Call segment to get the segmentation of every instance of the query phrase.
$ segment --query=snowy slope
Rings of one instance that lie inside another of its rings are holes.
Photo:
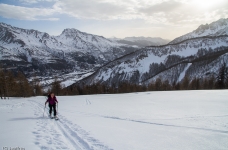
[[[10,98],[10,100],[0,100],[0,117],[1,121],[0,136],[0,146],[11,148],[17,147],[36,150],[41,149],[47,149],[54,150],[58,149],[75,150],[88,150],[92,149],[97,150],[106,150],[110,149],[117,150],[149,150],[153,149],[166,150],[168,149],[173,150],[200,150],[204,149],[211,150],[219,149],[223,150],[228,149],[228,111],[227,107],[228,103],[227,96],[228,98],[227,90],[215,91],[187,91],[165,92],[151,92],[124,94],[106,95],[72,96],[56,97],[59,101],[58,112],[60,121],[50,120],[47,116],[47,108],[44,117],[43,116],[45,97],[35,97],[22,99]]]
[[[119,39],[114,37],[109,39],[111,40],[122,44],[133,45],[140,47],[153,46],[164,45],[168,43],[169,42],[171,41],[169,40],[163,39],[159,37],[128,37],[121,39]]]
[[[81,80],[86,77],[92,74],[94,72],[90,72],[84,71],[86,72],[76,72],[66,73],[58,74],[58,80],[62,86],[62,87],[66,87],[71,85],[80,80]],[[55,81],[56,77],[40,76],[36,76],[37,79],[38,77],[40,81],[40,85],[45,89],[43,89],[46,93],[50,88],[51,90],[52,83]],[[34,76],[29,78],[29,81],[32,81],[34,77]]]
[[[198,37],[209,36],[213,36],[228,35],[228,18],[224,19],[219,19],[218,21],[212,22],[212,23],[199,26],[197,29],[189,33],[179,37],[170,42],[170,44],[178,43],[187,39],[195,38]]]
[[[0,39],[1,37],[1,43],[4,47],[13,48],[17,48],[17,44],[22,44],[19,46],[28,46],[47,47],[53,50],[61,50],[65,52],[72,51],[76,51],[82,49],[86,50],[84,51],[88,53],[90,49],[95,47],[100,51],[108,51],[111,47],[115,47],[124,46],[122,45],[117,43],[109,40],[103,37],[86,33],[80,31],[75,29],[65,29],[60,36],[51,36],[47,33],[41,32],[34,30],[30,30],[18,28],[4,23],[0,23],[1,34]]]
[[[140,36],[142,37],[127,37],[123,39],[125,40],[134,42],[139,41],[145,41],[143,40],[148,41],[159,44],[160,45],[164,45],[168,43],[169,41],[170,40],[166,40],[159,37],[146,37]]]
[[[1,55],[0,60],[5,66],[7,68],[12,68],[12,66],[20,66],[24,72],[32,72],[36,70],[36,74],[43,75],[39,72],[44,72],[45,76],[52,70],[61,72],[63,70],[67,72],[89,70],[96,70],[96,66],[97,67],[101,66],[110,61],[114,59],[129,53],[136,49],[130,46],[118,43],[110,40],[103,37],[82,32],[75,29],[66,29],[58,36],[52,36],[47,33],[42,32],[35,30],[31,30],[14,27],[10,25],[4,23],[0,23],[0,51]]]
[[[109,40],[101,36],[98,36],[82,32],[78,31],[80,30],[72,29],[65,29],[62,33],[62,34],[56,37],[57,40],[66,45],[68,45],[72,47],[77,47],[78,49],[91,50],[90,52],[94,51],[95,49],[102,52],[106,52],[110,50],[110,48],[115,47],[123,46],[123,45]]]
[[[97,83],[104,83],[110,85],[117,84],[121,82],[128,82],[138,84],[147,83],[159,77],[163,80],[167,80],[171,83],[176,82],[181,78],[181,74],[185,69],[187,64],[190,63],[193,65],[188,66],[186,72],[191,69],[194,70],[186,74],[193,78],[199,75],[202,77],[206,77],[206,74],[217,74],[220,67],[223,63],[228,63],[228,36],[220,36],[218,37],[208,37],[198,38],[186,40],[178,44],[168,44],[164,46],[154,46],[148,47],[136,52],[115,60],[109,63],[98,70],[95,73],[79,82],[80,83],[90,84]],[[206,69],[196,69],[197,65],[197,62],[201,62],[201,67]],[[208,58],[211,61],[208,65]],[[206,56],[214,57],[210,59]],[[214,69],[209,69],[213,67]]]
[[[122,82],[129,82],[135,84],[146,84],[150,83],[158,78],[164,81],[167,80],[171,83],[181,81],[185,75],[189,76],[190,80],[196,77],[203,78],[217,75],[219,69],[223,63],[228,63],[228,36],[227,32],[228,26],[228,19],[221,19],[216,22],[200,27],[191,33],[182,36],[173,41],[168,44],[161,46],[149,46],[130,54],[112,61],[99,69],[95,73],[84,79],[76,84],[90,84],[103,83],[109,85],[117,85]],[[140,38],[133,37],[128,39],[132,41],[140,39]]]
[[[177,81],[179,82],[182,81],[182,80],[185,76],[186,72],[188,69],[192,64],[191,63],[187,63],[189,64],[184,68],[183,72],[179,75],[179,77]]]

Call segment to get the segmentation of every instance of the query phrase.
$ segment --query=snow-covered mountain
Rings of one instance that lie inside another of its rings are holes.
[[[135,50],[133,47],[115,42],[105,38],[101,36],[94,35],[82,32],[75,29],[66,29],[58,36],[52,36],[47,33],[42,32],[35,30],[30,30],[14,27],[10,25],[4,23],[0,23],[0,61],[5,68],[12,69],[22,70],[25,72],[30,72],[35,70],[36,73],[46,74],[52,72],[58,71],[63,72],[61,71],[71,72],[72,70],[76,71],[91,70],[95,70],[96,67],[101,66],[108,62],[131,52]]]
[[[179,43],[172,42],[166,45],[160,46],[153,46],[147,47],[125,56],[117,59],[113,61],[102,67],[93,74],[78,83],[91,84],[102,83],[110,85],[117,84],[121,82],[128,82],[138,84],[146,84],[151,82],[155,80],[159,77],[163,80],[167,80],[171,83],[181,81],[186,74],[191,80],[196,77],[200,78],[214,76],[218,74],[218,70],[224,63],[228,64],[228,34],[227,30],[228,24],[226,24],[226,27],[221,28],[214,33],[224,33],[220,35],[214,34],[216,36],[207,36],[199,37],[195,36],[192,38],[183,40],[182,37]],[[223,18],[217,22],[212,23],[215,25],[225,24]]]
[[[71,74],[74,70],[75,74],[80,74],[78,79],[74,79],[80,83],[90,84],[97,83],[104,83],[110,85],[122,82],[129,82],[139,84],[149,83],[155,80],[159,77],[163,80],[167,80],[171,83],[181,81],[186,74],[191,79],[195,77],[201,78],[217,74],[220,67],[223,63],[228,63],[228,19],[221,19],[208,25],[201,26],[192,32],[177,38],[168,44],[159,46],[151,46],[138,49],[128,45],[119,43],[118,39],[114,40],[107,39],[103,37],[82,32],[75,29],[66,29],[58,36],[52,36],[46,33],[34,30],[30,30],[14,27],[0,22],[0,61],[3,67],[12,70],[18,70],[29,73],[35,73],[44,76],[62,75],[64,82],[73,77],[69,76],[64,78],[65,74]],[[134,37],[132,38],[125,38],[130,42],[134,42],[140,40],[153,40],[149,38],[140,37],[138,38]],[[86,76],[80,73],[84,72]]]
[[[195,30],[189,33],[179,37],[170,42],[170,44],[172,44],[180,42],[184,40],[198,37],[209,36],[213,36],[228,35],[228,18],[226,19],[221,19],[217,21],[213,22],[209,24],[201,25]]]
[[[143,41],[147,41],[160,45],[164,45],[168,43],[169,41],[170,40],[163,39],[159,37],[146,37],[140,36],[142,37],[127,37],[122,40],[132,41],[131,42]],[[154,45],[150,45],[148,46],[152,46]]]
[[[118,43],[130,45],[134,46],[134,45],[139,47],[154,46],[164,45],[168,43],[169,42],[171,41],[164,39],[163,39],[159,37],[128,37],[121,39],[117,38],[113,37],[115,38],[111,38],[111,40],[118,42]]]

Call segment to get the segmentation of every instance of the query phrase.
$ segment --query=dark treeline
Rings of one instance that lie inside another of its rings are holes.
[[[106,85],[99,84],[87,86],[83,86],[69,87],[61,90],[60,95],[78,95],[99,94],[107,94],[126,93],[135,92],[156,91],[161,91],[182,90],[201,90],[222,89],[228,89],[228,82],[226,79],[226,84],[217,80],[214,77],[202,79],[194,78],[191,82],[188,77],[185,77],[182,82],[178,83],[173,82],[175,83],[170,84],[168,80],[164,81],[163,81],[159,78],[158,78],[153,82],[148,85],[138,85],[125,82],[120,83],[118,87],[114,85],[110,87],[104,86]]]
[[[220,69],[219,73],[217,77],[212,76],[205,78],[195,78],[191,80],[190,80],[188,76],[184,77],[181,82],[175,83],[171,83],[167,80],[164,81],[160,78],[158,78],[153,82],[147,85],[138,85],[125,82],[122,82],[118,84],[118,86],[114,85],[110,86],[107,86],[103,84],[90,85],[82,86],[84,85],[78,86],[72,86],[65,88],[61,90],[61,95],[77,95],[98,94],[105,94],[126,93],[134,92],[155,91],[160,91],[181,90],[201,90],[222,89],[228,89],[228,70],[226,66],[226,64],[224,64]]]
[[[155,91],[159,91],[182,90],[201,90],[206,89],[204,90],[217,89],[228,89],[228,70],[225,63],[219,70],[218,76],[212,76],[205,78],[195,78],[190,80],[188,76],[184,77],[181,82],[174,83],[176,82],[171,83],[167,80],[164,81],[160,78],[158,78],[154,81],[147,85],[140,85],[124,82],[119,83],[118,86],[113,84],[112,86],[108,86],[104,84],[88,85],[85,86],[81,85],[75,86],[63,87],[56,77],[50,88],[47,92],[51,91],[58,95],[76,95],[99,94],[104,94],[127,93],[134,92]],[[38,78],[34,75],[31,81],[28,81],[23,73],[19,72],[15,74],[9,71],[0,70],[0,97],[5,99],[8,97],[24,97],[44,95],[46,94],[43,91]]]
[[[0,70],[0,95],[1,99],[5,99],[11,97],[27,97],[39,95],[42,95],[42,89],[37,78],[33,77],[35,78],[33,80],[29,82],[28,80],[22,72],[19,72],[15,74],[10,71],[6,71]]]

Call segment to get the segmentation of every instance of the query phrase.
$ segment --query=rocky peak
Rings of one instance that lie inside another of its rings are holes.
[[[180,42],[187,39],[199,37],[208,36],[213,36],[228,35],[228,18],[226,19],[220,19],[217,21],[213,22],[209,24],[201,25],[195,30],[189,33],[179,37],[170,42],[170,44],[172,44]]]

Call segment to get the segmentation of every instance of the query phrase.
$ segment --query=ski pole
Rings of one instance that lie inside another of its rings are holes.
[[[57,104],[57,115],[58,113],[58,102]]]
[[[46,103],[45,105],[43,114],[43,118],[44,116],[46,106]]]

